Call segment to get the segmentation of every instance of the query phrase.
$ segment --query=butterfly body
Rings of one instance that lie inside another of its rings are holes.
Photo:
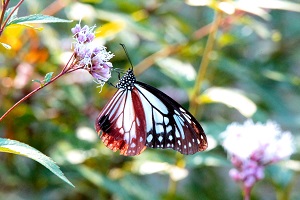
[[[146,147],[155,148],[168,148],[176,150],[183,154],[193,154],[199,151],[204,151],[207,147],[207,140],[204,132],[201,126],[192,115],[174,100],[162,92],[153,87],[138,81],[137,82],[132,69],[129,69],[116,86],[118,89],[112,98],[106,105],[98,116],[95,124],[96,130],[106,146],[114,151],[120,150],[120,154],[131,156],[137,155],[144,151]]]

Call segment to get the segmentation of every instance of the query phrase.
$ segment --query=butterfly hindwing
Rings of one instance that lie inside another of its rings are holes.
[[[139,96],[139,94],[136,89],[130,90],[119,90],[115,94],[112,99],[104,108],[97,118],[95,126],[96,126],[96,130],[106,146],[114,151],[120,150],[120,153],[124,155],[129,155],[131,156],[140,154],[146,147],[145,142],[146,138],[144,112]]]
[[[195,118],[191,114],[175,101],[171,98],[162,92],[153,87],[141,82],[136,82],[135,86],[139,90],[143,105],[146,115],[146,127],[147,133],[146,146],[153,148],[171,148],[183,154],[193,154],[199,151],[204,151],[207,147],[207,141],[206,137],[202,128]]]

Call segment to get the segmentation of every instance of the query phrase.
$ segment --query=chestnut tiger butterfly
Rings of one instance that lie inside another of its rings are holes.
[[[99,136],[107,147],[114,151],[120,150],[120,154],[127,156],[133,156],[138,155],[144,151],[147,147],[152,148],[173,149],[183,154],[193,154],[199,151],[204,151],[208,145],[206,136],[201,126],[195,118],[190,113],[174,100],[159,90],[151,86],[136,80],[133,71],[133,66],[126,50],[125,45],[121,44],[129,60],[131,67],[119,80],[115,87],[118,89],[109,102],[107,103],[98,116],[95,123],[96,130]]]

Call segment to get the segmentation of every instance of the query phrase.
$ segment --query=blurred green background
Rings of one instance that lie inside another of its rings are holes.
[[[159,88],[187,108],[189,104],[189,97],[193,88],[213,21],[218,12],[220,20],[213,50],[209,56],[209,63],[197,102],[200,106],[196,116],[209,137],[209,150],[193,155],[182,157],[172,150],[146,149],[141,155],[134,157],[124,157],[107,149],[98,137],[94,129],[94,122],[99,112],[117,90],[107,84],[100,93],[91,76],[85,71],[79,71],[64,76],[20,105],[0,123],[0,137],[14,139],[32,146],[50,157],[59,165],[67,177],[77,188],[72,188],[35,161],[21,156],[0,153],[0,199],[165,199],[242,199],[240,186],[228,177],[228,172],[231,166],[224,151],[220,145],[220,133],[233,121],[243,122],[248,118],[263,122],[273,120],[279,123],[283,129],[293,133],[297,150],[290,160],[266,168],[266,178],[255,185],[252,194],[252,199],[299,199],[299,173],[300,167],[299,142],[300,112],[300,1],[278,1],[274,0],[262,1],[214,1],[150,0],[146,1],[128,0],[98,0],[72,1],[68,0],[46,1],[31,0],[24,2],[20,8],[19,16],[42,13],[65,19],[72,19],[73,23],[38,25],[44,29],[40,31],[26,28],[7,29],[0,40],[12,46],[11,51],[0,47],[0,111],[1,115],[20,99],[37,86],[31,79],[41,79],[48,72],[59,73],[71,54],[72,34],[70,30],[80,19],[82,25],[97,26],[101,32],[97,34],[99,42],[105,45],[116,56],[111,60],[115,68],[128,69],[129,63],[119,43],[124,43],[134,64],[138,80]],[[117,73],[113,73],[112,83],[117,81]],[[202,6],[190,6],[195,1]],[[18,1],[11,1],[11,5],[15,5]],[[232,7],[237,6],[233,14]]]

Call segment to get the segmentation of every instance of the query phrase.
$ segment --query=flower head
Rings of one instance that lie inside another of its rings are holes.
[[[228,126],[226,130],[222,134],[223,139],[224,137],[223,146],[230,155],[238,156],[237,157],[242,160],[246,160],[251,159],[260,160],[260,162],[265,164],[275,162],[283,159],[289,157],[293,153],[294,149],[292,141],[292,136],[290,132],[282,132],[278,124],[274,122],[270,121],[265,124],[259,123],[254,124],[252,120],[248,120],[242,125],[235,123]]]
[[[228,126],[226,130],[222,133],[223,141],[223,146],[230,156],[231,161],[235,168],[229,171],[230,176],[236,181],[241,181],[245,187],[250,188],[259,180],[261,180],[264,176],[264,167],[269,164],[277,162],[290,156],[294,151],[294,146],[291,133],[282,131],[277,123],[270,121],[265,124],[259,123],[255,124],[251,119],[242,124],[234,123]]]
[[[80,24],[76,24],[76,26],[70,30],[75,35],[73,36],[77,41],[79,43],[88,43],[93,41],[95,37],[94,30],[95,26],[91,27],[91,28],[86,25],[85,26],[81,28]]]
[[[104,63],[100,65],[98,65],[92,66],[90,72],[92,76],[96,78],[96,80],[100,80],[107,81],[111,76],[110,72],[112,67],[112,64],[109,62],[105,62],[107,63]]]
[[[110,52],[107,51],[105,46],[100,45],[96,46],[93,42],[95,36],[94,32],[95,26],[91,27],[85,26],[81,28],[80,24],[75,24],[77,25],[73,28],[71,30],[74,35],[73,37],[75,40],[74,49],[75,57],[77,64],[77,66],[82,67],[86,70],[95,78],[97,83],[102,87],[107,80],[111,77],[111,72],[113,65],[109,61],[114,55]]]

